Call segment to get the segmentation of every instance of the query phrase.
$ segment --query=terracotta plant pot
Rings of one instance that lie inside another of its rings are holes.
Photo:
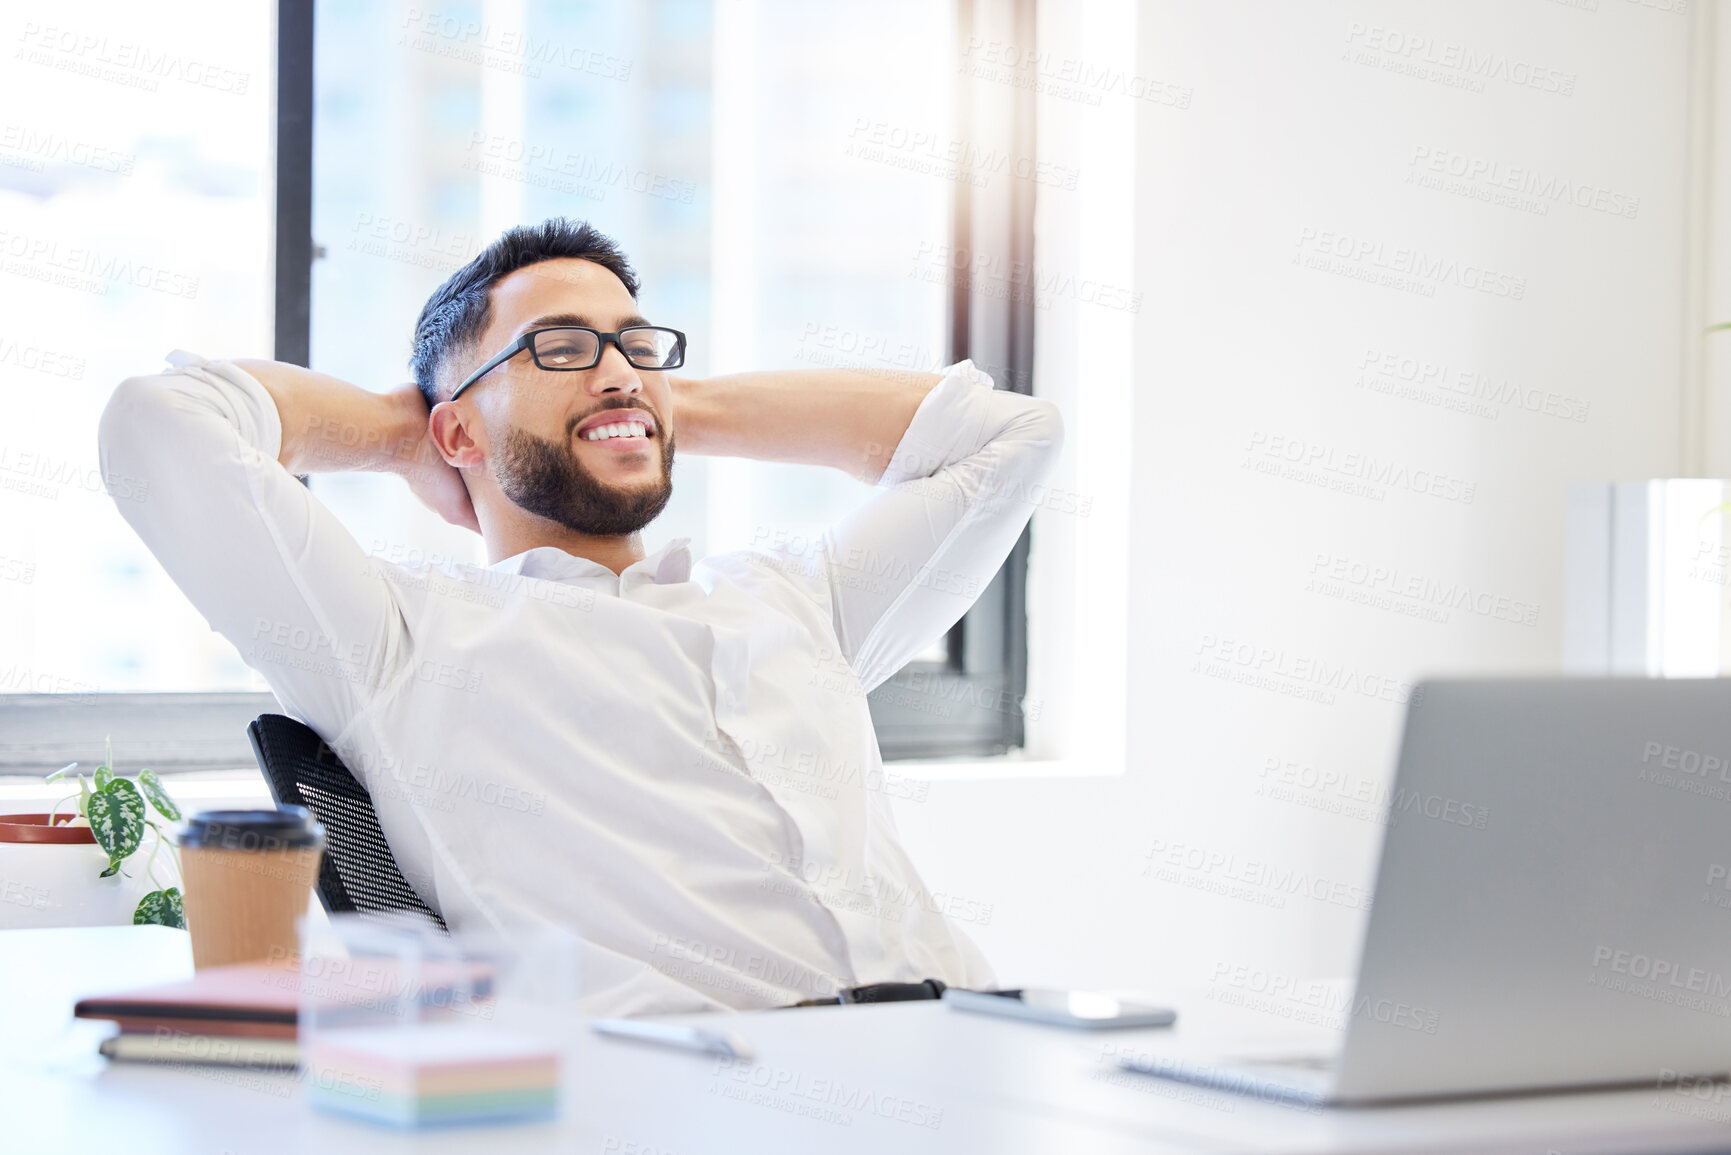
[[[153,889],[143,869],[144,856],[136,856],[124,867],[133,877],[118,874],[105,878],[98,877],[109,861],[87,826],[47,825],[48,814],[0,814],[0,929],[130,924],[139,899]],[[173,875],[172,867],[164,869],[163,855],[158,855],[158,875]]]
[[[49,815],[44,813],[31,814],[0,814],[0,843],[94,844],[94,835],[87,825],[69,825],[66,814],[56,815],[56,825],[48,826]]]

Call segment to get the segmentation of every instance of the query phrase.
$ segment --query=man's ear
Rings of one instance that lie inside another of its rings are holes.
[[[471,432],[470,425],[479,426],[479,415],[471,409],[460,408],[456,402],[446,401],[433,406],[429,415],[429,437],[447,464],[459,469],[479,467],[484,461],[485,453],[482,438],[478,438]]]

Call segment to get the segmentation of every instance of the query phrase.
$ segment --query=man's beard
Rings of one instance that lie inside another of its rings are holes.
[[[664,429],[655,435],[661,442],[661,481],[641,489],[625,490],[602,483],[578,459],[571,439],[561,444],[513,427],[506,432],[496,470],[502,493],[524,510],[553,521],[573,531],[592,536],[617,536],[636,532],[653,520],[670,500],[673,439]]]

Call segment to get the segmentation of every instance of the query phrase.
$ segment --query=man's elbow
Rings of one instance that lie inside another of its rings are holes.
[[[136,441],[142,428],[152,423],[152,413],[159,400],[148,378],[130,377],[120,382],[111,395],[101,414],[98,424],[98,452],[104,463]]]
[[[1054,466],[1064,445],[1065,427],[1062,412],[1056,404],[1044,398],[1021,397],[1022,409],[1006,431],[1008,437],[1027,446],[1031,451],[1030,456],[1039,463],[1038,468],[1043,472]]]
[[[165,423],[171,421],[174,399],[158,378],[140,376],[124,379],[112,393],[99,419],[97,428],[98,456],[102,478],[109,493],[118,501],[138,498],[146,484],[142,479],[150,472],[152,449],[166,442]]]
[[[1054,402],[1043,398],[1030,398],[1030,414],[1029,421],[1032,428],[1032,439],[1049,443],[1049,452],[1054,456],[1062,449],[1065,433],[1065,426],[1061,410]]]

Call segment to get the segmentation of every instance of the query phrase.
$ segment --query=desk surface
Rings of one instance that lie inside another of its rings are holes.
[[[705,1152],[992,1152],[1263,1152],[1476,1151],[1549,1153],[1731,1150],[1731,1090],[1721,1100],[1656,1090],[1545,1096],[1354,1111],[1308,1111],[1129,1074],[1100,1059],[1104,1043],[1158,1049],[1175,1044],[1172,1031],[1074,1032],[955,1012],[931,1002],[686,1018],[735,1030],[755,1045],[757,1060],[748,1066],[576,1032],[566,1056],[562,1116],[554,1123],[404,1134],[309,1111],[293,1075],[108,1063],[93,1052],[109,1026],[69,1019],[76,997],[191,973],[185,934],[157,927],[0,931],[0,988],[8,1001],[0,1032],[0,1150],[27,1152],[225,1153],[471,1151],[688,1155]],[[1209,1009],[1183,1006],[1181,1027],[1208,1030]]]

